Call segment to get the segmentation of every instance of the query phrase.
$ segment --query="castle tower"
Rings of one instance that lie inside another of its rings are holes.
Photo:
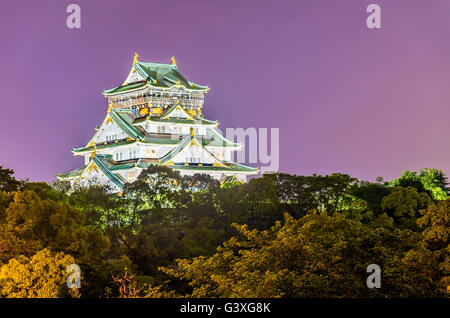
[[[73,184],[87,185],[94,183],[109,185],[116,191],[120,191],[126,182],[133,182],[142,170],[152,165],[165,165],[178,171],[183,175],[192,175],[198,173],[207,174],[220,181],[225,177],[233,176],[245,182],[247,176],[258,173],[258,169],[249,167],[231,161],[233,151],[240,150],[243,146],[226,139],[216,129],[218,122],[205,119],[202,113],[205,94],[210,88],[188,81],[179,71],[175,60],[172,56],[172,64],[140,62],[136,53],[132,67],[123,85],[102,92],[108,101],[109,106],[106,116],[96,132],[84,147],[73,148],[74,155],[84,157],[84,167],[59,175],[59,180],[68,180]]]

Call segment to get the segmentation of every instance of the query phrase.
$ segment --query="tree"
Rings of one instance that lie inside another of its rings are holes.
[[[424,210],[421,211],[422,217],[417,220],[417,223],[421,226],[426,228],[423,231],[425,247],[434,252],[435,256],[440,260],[436,267],[440,270],[443,276],[441,281],[442,285],[441,288],[450,295],[450,198],[442,201],[437,205],[433,205]]]
[[[445,200],[449,196],[450,192],[450,188],[448,187],[447,178],[443,171],[439,169],[429,168],[423,168],[419,173],[412,171],[407,170],[402,173],[401,177],[390,182],[388,184],[392,186],[412,187],[416,188],[419,193],[425,192],[431,197],[435,200]]]
[[[447,178],[441,169],[428,168],[424,168],[419,172],[419,177],[425,189],[429,190],[432,194],[433,198],[436,200],[444,200],[448,198],[450,193],[450,189],[448,186]]]
[[[9,260],[9,262],[0,268],[0,293],[3,297],[18,298],[46,298],[69,297],[81,297],[77,288],[69,289],[66,284],[66,280],[70,274],[66,270],[69,265],[75,263],[75,259],[71,256],[63,253],[53,253],[47,249],[43,249],[30,258],[23,256]]]
[[[351,194],[351,191],[356,184],[358,180],[346,174],[336,173],[332,173],[331,175],[325,176],[312,176],[317,178],[316,192],[320,203],[322,211],[328,211],[332,213],[336,211],[342,211],[350,208],[354,198]]]
[[[0,191],[11,192],[18,190],[22,183],[14,178],[13,176],[14,172],[12,169],[4,169],[0,164]]]
[[[363,181],[359,183],[359,185],[353,189],[352,193],[354,196],[363,200],[368,203],[368,209],[373,212],[375,216],[382,214],[383,210],[381,206],[382,199],[386,196],[390,194],[392,190],[392,188],[380,183],[372,183]]]
[[[265,175],[261,178],[256,178],[252,179],[247,183],[242,186],[241,190],[243,195],[240,201],[240,207],[244,212],[246,210],[245,217],[242,221],[249,225],[253,228],[262,229],[270,228],[277,220],[282,220],[283,216],[280,210],[280,201],[276,189],[275,180],[269,175]]]
[[[116,259],[109,259],[94,263],[95,264],[82,265],[81,267],[83,275],[83,279],[82,296],[90,298],[119,297],[120,294],[111,278],[125,275],[125,273],[129,273],[136,274],[136,267],[126,255],[123,255]]]
[[[38,197],[34,191],[27,190],[14,193],[14,199],[5,210],[5,222],[1,224],[0,239],[17,242],[17,244],[21,249],[16,252],[29,256],[42,248],[48,248],[53,251],[59,251],[70,254],[76,257],[77,261],[84,262],[92,261],[100,257],[103,251],[109,247],[109,240],[98,230],[92,230],[84,225],[85,216],[82,212],[65,203],[56,202],[50,199],[42,200]]]
[[[66,202],[67,200],[67,196],[64,192],[56,190],[56,189],[52,187],[48,184],[44,182],[27,182],[22,184],[21,191],[30,190],[30,191],[34,191],[36,194],[41,200],[50,199],[54,201],[61,202]]]
[[[183,244],[183,257],[193,257],[203,255],[209,255],[213,254],[216,248],[222,241],[224,237],[224,229],[218,229],[214,227],[214,219],[209,217],[203,217],[197,223],[194,228],[190,229],[183,229],[184,235],[180,242]]]
[[[325,176],[318,175],[306,176],[298,176],[286,174],[276,174],[270,177],[276,178],[276,184],[277,192],[284,210],[289,212],[296,217],[302,217],[309,211],[313,210],[334,212],[347,210],[352,207],[352,203],[355,199],[352,194],[352,190],[356,185],[357,179],[353,178],[346,174],[335,173]]]
[[[426,209],[421,211],[422,217],[416,221],[421,227],[426,227],[423,232],[424,236],[424,240],[427,244],[427,247],[431,249],[442,249],[448,247],[450,240],[450,199],[446,199],[448,200],[442,201],[436,205],[431,205]]]
[[[111,193],[110,188],[99,185],[92,185],[88,187],[78,188],[69,196],[69,203],[83,212],[85,216],[85,224],[94,229],[102,229],[109,237],[111,241],[117,241],[120,230],[126,228],[132,224],[132,217],[128,208],[128,203],[127,198],[120,198],[116,193]]]
[[[5,191],[0,191],[0,223],[4,222],[6,217],[6,210],[11,202],[13,201],[14,195],[13,193],[3,192]]]
[[[167,167],[151,166],[134,182],[126,184],[122,193],[114,194],[101,185],[77,189],[69,196],[64,193],[64,184],[59,190],[44,183],[36,182],[21,183],[18,191],[0,191],[0,263],[22,271],[13,277],[4,272],[4,281],[0,280],[0,295],[42,294],[49,290],[57,297],[64,296],[48,276],[47,267],[58,267],[57,255],[70,258],[82,268],[83,297],[120,297],[120,291],[115,285],[122,286],[122,296],[173,297],[443,297],[450,289],[449,224],[450,200],[438,200],[437,192],[446,190],[446,176],[435,169],[423,169],[420,173],[406,172],[396,182],[384,183],[380,178],[377,183],[361,182],[345,174],[299,176],[280,173],[267,175],[242,183],[232,178],[221,184],[206,175],[183,176]],[[382,271],[382,289],[369,289],[366,285],[368,264],[378,264]],[[44,264],[36,269],[35,280],[28,281],[25,273],[37,263]],[[38,277],[51,285],[37,284]],[[20,289],[12,289],[15,283]]]
[[[189,175],[183,176],[183,188],[187,191],[194,193],[198,191],[205,191],[209,190],[214,192],[220,187],[220,183],[209,175],[205,174],[195,174],[191,176]]]
[[[132,183],[127,183],[124,188],[124,195],[129,196],[136,197],[138,201],[137,205],[147,209],[156,209],[167,208],[181,205],[185,202],[182,202],[183,197],[182,180],[180,173],[177,171],[165,166],[150,165],[148,168],[141,172],[137,179]]]
[[[284,224],[278,222],[269,230],[264,231],[252,230],[246,225],[235,225],[240,234],[226,242],[210,257],[201,256],[192,260],[178,259],[175,266],[162,268],[163,272],[177,279],[187,280],[192,289],[187,297],[376,297],[384,294],[396,296],[392,290],[369,290],[366,285],[366,269],[369,264],[376,263],[385,268],[393,256],[400,256],[418,241],[418,235],[408,230],[394,232],[386,228],[373,228],[346,218],[338,212],[329,217],[325,211],[320,214],[313,213],[297,220],[286,214]],[[404,282],[404,277],[393,272],[390,279],[397,282]],[[403,295],[408,291],[401,289],[396,293]]]
[[[127,255],[129,256],[133,263],[137,265],[140,271],[153,277],[160,275],[157,270],[158,266],[162,266],[172,259],[171,254],[174,254],[174,250],[176,250],[176,244],[179,238],[170,237],[167,232],[158,232],[153,234],[149,234],[144,232],[141,232],[135,235],[130,235],[127,239],[126,243],[128,248]]]
[[[402,253],[396,253],[389,257],[382,271],[382,285],[386,292],[384,293],[386,297],[440,297],[444,297],[445,293],[442,289],[441,280],[442,282],[442,274],[439,269],[440,263],[439,257],[433,252],[422,247],[420,244],[415,244],[412,248]]]
[[[134,298],[138,297],[139,293],[142,291],[143,287],[136,285],[138,284],[134,281],[135,275],[136,274],[128,274],[128,272],[126,272],[122,275],[113,276],[114,284],[118,285],[119,289],[120,297],[127,298]]]
[[[319,207],[313,184],[316,179],[315,177],[299,176],[283,173],[279,173],[271,176],[276,178],[276,186],[277,192],[281,205],[283,211],[288,211],[294,218],[299,218],[305,215],[309,211],[318,209]]]
[[[393,188],[391,193],[383,198],[381,204],[382,209],[409,228],[416,228],[415,223],[420,210],[428,207],[431,203],[431,199],[425,192],[419,193],[416,188],[410,187],[405,188],[400,186],[397,186]]]

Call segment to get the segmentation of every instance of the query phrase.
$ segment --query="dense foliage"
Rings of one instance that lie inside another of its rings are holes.
[[[135,182],[126,185],[121,193],[112,193],[105,187],[74,188],[68,195],[68,185],[60,182],[50,184],[15,180],[13,171],[0,167],[0,297],[447,297],[450,292],[450,201],[446,176],[438,169],[424,169],[419,172],[406,171],[396,180],[384,183],[381,178],[374,183],[361,181],[344,174],[299,176],[281,173],[265,175],[243,184],[231,178],[222,184],[206,175],[183,177],[167,167],[153,166],[144,171]],[[81,268],[82,288],[78,290],[66,288],[68,264],[78,264]],[[378,264],[381,268],[382,288],[369,289],[366,284],[368,264]]]

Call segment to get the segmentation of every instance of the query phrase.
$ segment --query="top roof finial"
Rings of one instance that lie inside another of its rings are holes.
[[[134,65],[138,62],[139,54],[136,52],[135,52],[133,60],[133,65]]]
[[[174,56],[171,57],[172,65],[176,67],[177,67],[176,60]]]

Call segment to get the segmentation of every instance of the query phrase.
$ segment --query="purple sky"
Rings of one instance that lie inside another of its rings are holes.
[[[0,165],[14,169],[19,178],[49,181],[58,173],[77,168],[83,164],[82,158],[73,156],[70,149],[86,144],[106,114],[107,106],[101,90],[121,85],[130,68],[134,51],[139,52],[141,61],[170,62],[170,56],[175,55],[180,70],[189,80],[209,85],[212,89],[206,96],[204,111],[206,118],[220,121],[222,131],[227,127],[280,128],[280,171],[299,174],[343,172],[362,179],[374,180],[378,175],[390,179],[400,175],[402,170],[435,167],[450,173],[450,5],[449,0],[364,0],[328,1],[196,0],[124,1],[74,0],[33,1],[3,0],[1,4],[0,33],[1,42],[0,65],[1,114],[0,119]],[[378,3],[382,10],[382,29],[372,31],[365,26],[366,8],[369,3]],[[82,12],[82,28],[78,30],[66,28],[66,6],[71,3],[80,4]]]

